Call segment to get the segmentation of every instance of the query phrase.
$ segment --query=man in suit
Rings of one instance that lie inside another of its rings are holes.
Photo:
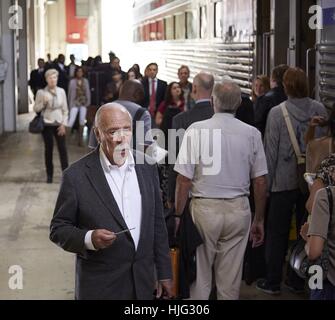
[[[211,104],[211,97],[214,85],[214,78],[212,74],[204,72],[200,72],[193,80],[192,92],[192,96],[195,101],[195,106],[190,110],[186,112],[177,115],[173,119],[172,129],[177,130],[183,129],[186,131],[190,125],[191,125],[195,122],[197,122],[209,119],[214,115],[214,110]],[[172,207],[174,202],[177,173],[173,170],[174,164],[171,164],[169,168],[168,195],[168,201]],[[175,145],[175,147],[171,148],[171,152],[176,152],[173,154],[173,158],[176,159],[178,155],[179,151],[179,147],[182,141],[182,136],[178,137],[177,134]]]
[[[134,120],[143,122],[144,136],[144,140],[141,140],[141,136],[138,136],[136,141],[136,130],[135,123],[133,123],[133,138],[137,144],[136,146],[134,143],[134,149],[139,150],[143,149],[143,145],[150,145],[153,140],[151,133],[151,119],[150,115],[146,109],[142,108],[139,104],[143,99],[144,95],[143,85],[137,80],[128,80],[121,86],[119,100],[114,102],[120,104],[126,108]],[[98,145],[96,137],[93,131],[91,131],[89,139],[89,148],[95,149]]]
[[[71,62],[67,67],[69,79],[73,79],[75,76],[75,72],[78,67],[78,64],[77,66],[75,62],[76,60],[75,55],[73,54],[70,55],[70,60]]]
[[[38,58],[38,69],[33,70],[30,75],[30,77],[29,84],[31,88],[35,98],[36,98],[37,91],[46,87],[47,84],[45,78],[44,73],[45,75],[45,63],[44,59],[40,58],[39,60]]]
[[[152,117],[155,118],[156,113],[160,104],[165,98],[166,91],[167,87],[167,83],[157,78],[158,71],[158,67],[157,63],[150,63],[146,68],[148,76],[143,79],[143,83],[145,94],[143,105],[143,107],[148,108],[149,111]]]
[[[262,102],[255,111],[255,124],[257,128],[261,131],[263,138],[264,136],[268,117],[270,110],[288,99],[284,89],[283,82],[283,78],[285,73],[289,67],[283,64],[275,67],[272,71],[270,80],[271,90],[266,94],[262,100]]]
[[[76,265],[76,286],[75,291],[76,299],[148,300],[153,298],[155,283],[155,269],[158,282],[157,296],[172,296],[172,276],[167,235],[159,186],[157,168],[146,163],[142,164],[135,163],[134,157],[131,153],[129,145],[132,134],[132,120],[128,111],[119,104],[113,103],[100,107],[96,116],[95,132],[100,145],[96,150],[74,164],[65,172],[50,229],[50,240],[65,250],[77,254]]]

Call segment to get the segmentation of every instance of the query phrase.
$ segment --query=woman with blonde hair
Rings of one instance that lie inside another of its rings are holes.
[[[45,125],[42,134],[45,146],[45,161],[47,176],[47,183],[52,183],[54,170],[53,165],[53,153],[54,137],[56,141],[60,157],[61,166],[63,171],[68,167],[68,158],[66,146],[66,139],[65,139],[68,114],[68,108],[67,99],[65,91],[57,86],[59,72],[54,69],[50,69],[44,74],[47,82],[47,86],[37,92],[34,110],[37,113],[42,113]]]

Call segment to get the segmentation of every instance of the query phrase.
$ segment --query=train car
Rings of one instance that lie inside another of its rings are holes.
[[[329,108],[335,108],[335,1],[331,0],[327,0],[325,1],[319,1],[319,5],[322,6],[323,12],[323,19],[322,28],[319,28],[317,34],[317,42],[316,47],[310,50],[316,52],[316,77],[317,81],[316,92],[317,97]],[[311,60],[307,54],[307,61]]]
[[[215,76],[216,80],[220,80],[224,75],[230,75],[241,87],[245,93],[251,93],[252,81],[257,74],[269,74],[274,66],[284,63],[293,66],[298,66],[307,71],[310,78],[311,94],[317,97],[329,106],[335,101],[334,92],[334,26],[330,10],[334,1],[298,0],[142,0],[134,2],[134,38],[135,48],[134,53],[144,65],[154,60],[160,65],[160,77],[170,81],[175,80],[177,76],[177,70],[183,64],[189,65],[192,77],[201,70],[211,71]],[[322,16],[326,16],[327,25],[321,30],[318,18],[322,20]],[[322,7],[324,9],[320,16],[317,9]]]

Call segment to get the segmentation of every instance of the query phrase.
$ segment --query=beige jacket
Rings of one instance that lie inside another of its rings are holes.
[[[42,112],[45,124],[50,125],[57,125],[62,124],[66,126],[68,119],[68,106],[67,99],[65,91],[61,88],[57,87],[56,90],[56,94],[49,91],[48,86],[47,88],[42,89],[37,92],[34,108],[34,111],[37,113]]]

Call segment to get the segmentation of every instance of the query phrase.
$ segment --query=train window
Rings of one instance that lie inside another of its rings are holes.
[[[150,23],[146,23],[144,26],[144,41],[149,41],[150,39]]]
[[[187,12],[186,13],[186,38],[189,39],[194,39],[197,37],[196,22],[195,13],[191,11]]]
[[[154,41],[157,40],[157,26],[156,22],[151,22],[150,25],[150,41]]]
[[[186,33],[186,25],[185,14],[183,13],[181,14],[175,15],[175,38],[178,39],[185,39]]]
[[[164,20],[158,20],[157,23],[157,40],[165,40],[164,27]]]
[[[205,6],[201,6],[200,9],[200,38],[206,38],[207,34],[207,7]]]
[[[166,40],[174,40],[175,36],[175,28],[174,26],[175,20],[173,16],[170,16],[165,18],[165,36]]]
[[[219,38],[223,37],[222,36],[223,28],[223,9],[222,2],[216,2],[215,5],[214,9],[215,11],[215,19],[214,24],[215,22],[214,29],[214,37]]]
[[[142,42],[145,41],[145,26],[143,23],[140,27],[140,39]]]

